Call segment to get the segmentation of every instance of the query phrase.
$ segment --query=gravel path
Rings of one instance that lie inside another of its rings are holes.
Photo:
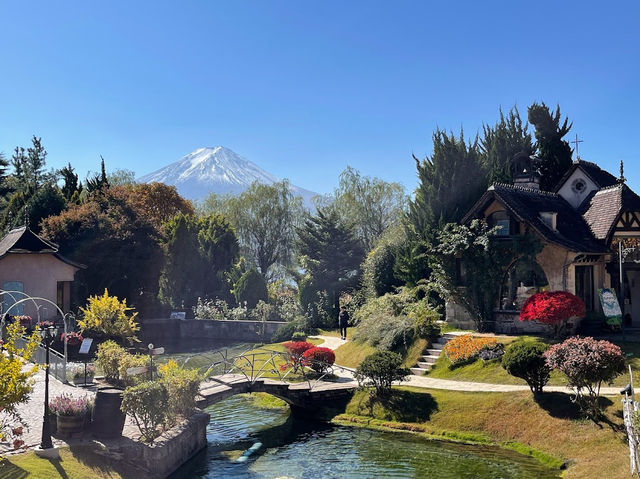
[[[428,376],[409,375],[407,380],[402,382],[401,385],[435,389],[472,392],[506,392],[529,391],[529,387],[525,385],[511,385],[460,381],[432,378]],[[343,344],[347,342],[336,337],[319,335],[313,337],[325,340],[321,346],[334,350]],[[563,392],[569,394],[574,394],[573,390],[569,388],[561,386],[545,386],[545,391],[554,392]],[[601,387],[601,395],[614,396],[618,396],[621,388],[613,387]],[[354,377],[348,373],[351,369],[342,367],[346,370],[338,372],[337,375],[341,377]]]

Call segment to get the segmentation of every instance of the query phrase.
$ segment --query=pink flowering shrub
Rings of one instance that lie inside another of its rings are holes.
[[[74,332],[69,332],[67,333],[62,333],[60,337],[61,341],[66,341],[67,345],[72,346],[76,346],[81,344],[84,338],[83,337],[80,333]]]
[[[29,316],[25,315],[21,315],[19,316],[15,316],[15,320],[18,321],[21,326],[27,329],[30,329],[32,324],[32,318]]]
[[[61,416],[80,416],[86,414],[88,410],[92,407],[93,401],[85,396],[81,397],[76,397],[63,393],[50,401],[49,406],[51,413]]]
[[[534,321],[552,326],[554,330],[554,336],[559,337],[562,333],[568,319],[575,317],[583,318],[586,314],[585,305],[581,298],[565,291],[545,291],[533,295],[526,300],[521,310],[519,319],[522,321]]]
[[[612,383],[614,379],[624,371],[624,356],[619,346],[604,340],[596,340],[590,337],[572,337],[559,344],[551,346],[544,354],[547,363],[550,368],[559,370],[567,376],[569,386],[575,390],[576,394],[575,400],[588,416],[595,417],[599,416],[598,398],[602,382]]]

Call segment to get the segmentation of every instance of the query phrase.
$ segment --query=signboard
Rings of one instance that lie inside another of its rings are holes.
[[[159,348],[150,349],[150,354],[153,355],[157,355],[164,354],[164,350],[165,351],[163,347],[159,347]]]
[[[170,313],[170,319],[176,319],[185,320],[186,318],[186,312],[174,311]]]
[[[148,366],[142,366],[140,367],[136,367],[128,368],[126,371],[127,375],[132,376],[133,376],[145,373],[149,371],[149,370]]]
[[[79,349],[79,354],[89,354],[89,352],[93,339],[91,338],[84,338]]]
[[[622,323],[622,312],[615,293],[612,289],[599,289],[599,295],[604,315],[605,315],[607,324],[613,326],[620,326]]]

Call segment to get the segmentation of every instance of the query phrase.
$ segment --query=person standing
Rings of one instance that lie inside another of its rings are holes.
[[[346,340],[347,332],[347,328],[349,319],[349,315],[344,306],[340,306],[340,309],[338,317],[338,323],[340,331],[341,339]]]

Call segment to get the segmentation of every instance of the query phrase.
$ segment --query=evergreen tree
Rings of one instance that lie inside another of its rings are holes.
[[[44,182],[44,168],[45,168],[47,152],[42,145],[41,138],[37,138],[34,134],[32,138],[32,146],[27,149],[26,166],[24,169],[25,177],[30,194],[35,194]]]
[[[0,151],[0,197],[4,198],[10,190],[10,187],[8,183],[7,170],[9,166],[9,162],[6,158],[4,154]]]
[[[230,300],[230,286],[227,280],[227,275],[236,261],[239,247],[236,236],[229,222],[222,215],[214,215],[201,218],[180,213],[166,224],[166,259],[160,282],[160,300],[168,306],[191,308],[196,304],[198,298]]]
[[[472,143],[467,144],[461,131],[459,138],[438,129],[433,136],[433,154],[421,161],[414,157],[418,171],[419,183],[414,200],[410,201],[408,219],[414,231],[425,241],[430,241],[436,229],[446,223],[459,221],[478,198],[487,185],[486,177],[482,167],[477,137]]]
[[[561,116],[559,104],[552,115],[548,106],[543,102],[542,104],[534,103],[528,108],[528,120],[535,128],[535,132],[537,155],[540,159],[539,171],[541,175],[541,189],[549,191],[556,187],[561,178],[572,165],[572,150],[567,142],[562,139],[570,130],[572,126],[566,117],[561,125]]]
[[[59,173],[63,180],[64,184],[61,190],[62,194],[67,201],[71,201],[74,196],[74,193],[80,194],[82,191],[82,184],[78,180],[78,175],[76,175],[72,166],[69,162],[68,165],[59,170]]]
[[[518,109],[514,106],[505,117],[501,108],[499,112],[500,118],[495,126],[483,125],[483,136],[480,142],[481,161],[486,173],[489,185],[498,182],[511,183],[515,174],[520,173],[514,170],[513,160],[519,152],[531,156],[534,152],[532,138],[527,125],[521,118]]]
[[[87,192],[91,193],[97,191],[101,191],[104,187],[108,188],[110,186],[106,172],[104,158],[100,155],[101,161],[101,173],[97,174],[90,178],[87,178],[86,183]]]
[[[326,291],[330,309],[328,313],[333,316],[337,315],[338,302],[340,293],[355,286],[359,277],[361,264],[364,256],[362,245],[356,236],[353,228],[343,223],[334,208],[324,208],[318,210],[316,214],[305,221],[303,226],[298,229],[298,249],[301,256],[301,263],[309,275],[316,291]]]
[[[258,302],[261,301],[268,302],[268,294],[267,285],[263,276],[255,269],[251,269],[243,274],[234,286],[234,293],[237,303],[241,305],[245,303],[247,308],[251,309],[255,308]]]

